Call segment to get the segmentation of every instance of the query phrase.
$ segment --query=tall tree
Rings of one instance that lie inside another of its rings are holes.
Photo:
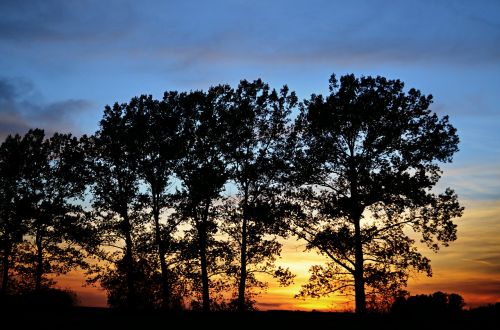
[[[195,239],[201,272],[202,294],[202,307],[205,312],[210,310],[209,254],[210,244],[213,240],[213,236],[217,231],[216,223],[211,215],[214,201],[219,198],[228,177],[226,166],[223,157],[222,146],[226,128],[222,119],[222,115],[231,97],[231,89],[227,86],[217,86],[209,89],[206,93],[199,91],[181,95],[181,104],[185,121],[183,131],[183,135],[187,138],[185,155],[178,164],[176,173],[182,184],[180,195],[182,201],[179,205],[179,211],[185,218],[189,219],[194,229],[193,235]]]
[[[243,79],[235,91],[225,119],[227,123],[227,134],[225,154],[232,180],[237,188],[238,209],[232,211],[225,224],[226,232],[237,244],[239,259],[237,309],[243,312],[248,305],[246,294],[248,282],[263,285],[254,276],[258,273],[279,274],[282,278],[289,277],[289,272],[275,268],[274,262],[281,249],[281,245],[277,240],[277,234],[284,233],[283,226],[280,226],[279,215],[275,197],[281,192],[282,182],[289,166],[290,154],[287,149],[288,135],[290,131],[289,118],[291,111],[297,104],[297,97],[284,86],[280,91],[270,90],[269,86],[260,80],[249,82]]]
[[[136,156],[138,152],[133,149],[138,147],[131,132],[132,118],[128,103],[120,104],[116,103],[111,107],[106,105],[100,127],[88,147],[88,152],[92,162],[93,174],[92,192],[93,196],[93,206],[95,213],[95,231],[99,238],[95,240],[94,253],[104,260],[109,261],[125,274],[126,292],[126,307],[132,309],[137,307],[136,293],[134,275],[135,271],[134,248],[134,230],[142,225],[143,218],[138,215],[141,208],[139,188],[138,164]]]
[[[1,275],[1,294],[8,294],[12,269],[12,264],[17,245],[22,242],[23,237],[27,230],[22,212],[26,211],[26,205],[23,205],[23,196],[20,192],[20,185],[22,178],[22,172],[24,160],[21,148],[21,136],[16,134],[15,136],[8,135],[0,147],[0,229]]]
[[[374,294],[397,290],[406,284],[410,270],[424,271],[431,275],[430,260],[421,254],[408,234],[408,229],[421,234],[421,240],[435,251],[456,239],[456,228],[453,218],[462,216],[462,210],[453,191],[449,188],[439,195],[432,192],[441,175],[439,162],[451,162],[453,154],[458,150],[459,139],[447,116],[440,118],[428,108],[433,100],[414,88],[405,93],[402,81],[383,78],[342,76],[339,85],[333,74],[330,80],[330,96],[313,95],[304,104],[296,123],[296,130],[302,144],[297,150],[298,181],[301,185],[301,194],[304,210],[309,212],[307,217],[297,217],[294,231],[308,242],[308,249],[316,249],[331,260],[326,266],[313,267],[310,282],[302,288],[301,295],[317,296],[354,288],[356,313],[364,313],[366,309],[365,286]]]
[[[162,283],[162,304],[164,308],[170,308],[170,287],[173,283],[169,276],[169,267],[166,255],[173,242],[172,233],[177,230],[178,221],[173,217],[168,217],[166,223],[160,224],[160,216],[162,212],[169,204],[170,195],[167,191],[170,185],[175,167],[181,155],[183,142],[182,136],[181,109],[179,105],[179,94],[175,92],[166,93],[163,102],[156,101],[150,96],[143,95],[132,99],[129,104],[130,114],[132,118],[130,133],[138,147],[133,149],[137,152],[138,174],[147,186],[147,204],[150,208],[154,224],[154,235],[157,248],[157,254],[160,264]]]
[[[38,291],[45,287],[49,286],[54,282],[46,275],[53,274],[59,275],[66,273],[75,267],[85,265],[78,243],[83,233],[80,223],[82,212],[81,206],[74,201],[82,198],[86,187],[84,161],[84,154],[78,139],[68,134],[56,134],[47,140],[43,130],[35,129],[30,131],[22,138],[21,145],[23,161],[22,179],[20,189],[27,208],[26,215],[27,235],[20,250],[21,257],[20,262],[16,266],[18,272],[24,279],[27,285]]]

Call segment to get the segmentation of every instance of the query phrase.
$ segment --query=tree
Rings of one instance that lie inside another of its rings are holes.
[[[455,293],[448,294],[439,291],[429,295],[423,294],[405,297],[406,296],[401,296],[396,299],[392,305],[390,310],[392,314],[406,317],[411,316],[421,317],[425,315],[425,317],[437,317],[442,318],[453,317],[459,315],[465,305],[463,297]]]
[[[290,112],[297,105],[297,97],[284,86],[279,92],[270,89],[268,85],[259,80],[252,82],[242,80],[235,92],[226,114],[227,134],[225,156],[231,178],[237,189],[236,195],[237,207],[228,207],[229,213],[224,221],[225,232],[232,239],[231,243],[237,251],[239,264],[236,273],[238,280],[237,309],[243,311],[248,305],[246,294],[248,282],[261,287],[265,284],[257,280],[254,274],[263,273],[281,276],[286,282],[292,278],[287,270],[275,268],[274,262],[281,249],[281,245],[277,240],[277,234],[285,234],[283,227],[280,223],[280,214],[276,196],[281,193],[283,179],[289,166],[290,157],[287,148]]]
[[[317,250],[331,260],[325,266],[313,266],[311,280],[301,291],[300,296],[317,296],[354,288],[356,313],[364,313],[366,309],[365,286],[373,294],[386,295],[397,291],[405,285],[410,271],[424,271],[431,275],[430,260],[420,253],[408,233],[409,229],[421,235],[421,241],[435,251],[456,239],[456,226],[452,219],[461,216],[463,211],[453,191],[449,188],[439,195],[432,192],[441,175],[439,162],[451,162],[453,154],[458,150],[459,139],[447,116],[440,118],[429,109],[433,96],[426,96],[414,88],[405,93],[402,81],[368,77],[355,78],[353,74],[341,77],[339,86],[334,74],[330,79],[330,96],[313,95],[303,105],[296,123],[296,133],[300,143],[296,149],[297,183],[300,187],[299,197],[303,203],[304,217],[296,217],[294,231],[300,237],[308,242],[307,248]]]
[[[26,227],[26,236],[19,248],[19,259],[15,269],[23,280],[25,285],[37,291],[48,287],[55,282],[46,275],[53,274],[59,275],[66,273],[77,266],[86,267],[82,252],[78,245],[84,234],[80,223],[82,216],[82,207],[74,201],[82,198],[86,187],[84,161],[84,154],[78,139],[68,134],[54,134],[50,139],[46,139],[43,130],[35,129],[29,131],[23,138],[21,142],[21,149],[23,160],[22,177],[20,185],[20,192],[26,208],[23,215]]]
[[[133,150],[137,151],[138,174],[147,186],[147,200],[145,204],[151,208],[151,213],[154,223],[154,234],[157,253],[160,263],[162,283],[162,303],[164,308],[170,308],[170,289],[171,283],[166,255],[168,248],[173,242],[172,233],[176,230],[178,223],[173,217],[168,217],[166,225],[160,224],[160,214],[169,204],[170,195],[167,191],[176,165],[181,155],[183,142],[181,128],[181,109],[179,105],[179,94],[175,92],[166,93],[163,102],[156,101],[150,96],[142,96],[131,100],[129,104],[131,119],[130,135],[134,138],[134,142],[138,146]]]
[[[231,92],[229,86],[217,86],[209,89],[206,93],[199,91],[179,95],[184,118],[183,136],[187,139],[185,153],[176,168],[176,174],[182,185],[179,195],[178,212],[193,225],[193,230],[186,233],[194,239],[201,273],[202,295],[203,311],[210,311],[210,292],[209,267],[215,264],[209,265],[210,252],[214,252],[213,236],[217,231],[217,226],[212,215],[214,201],[219,198],[224,185],[228,179],[228,175],[222,152],[222,146],[226,128],[222,119],[222,114],[231,96]]]
[[[24,159],[21,148],[21,136],[16,134],[15,136],[8,135],[0,147],[0,240],[1,262],[1,293],[5,295],[10,292],[10,281],[12,269],[12,263],[15,258],[15,253],[18,244],[22,242],[23,237],[27,230],[22,212],[26,210],[22,196],[19,190],[22,177],[22,171],[24,164]]]
[[[96,237],[90,249],[94,255],[115,265],[117,271],[122,270],[125,275],[126,288],[126,307],[132,309],[137,307],[135,284],[134,236],[137,229],[143,225],[144,219],[139,215],[142,208],[140,200],[137,152],[134,148],[140,147],[133,141],[134,137],[131,133],[132,120],[129,105],[116,103],[111,107],[106,105],[100,127],[87,146],[93,173],[92,191],[93,195],[94,222]],[[94,280],[105,278],[105,274],[99,274]],[[104,273],[109,270],[104,266]]]

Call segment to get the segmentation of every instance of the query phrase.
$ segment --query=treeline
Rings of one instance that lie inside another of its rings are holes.
[[[33,129],[24,135],[9,135],[0,147],[0,218],[1,288],[3,296],[53,287],[55,278],[77,268],[85,270],[89,283],[98,283],[107,291],[109,305],[127,308],[189,308],[205,310],[228,309],[247,310],[255,308],[255,296],[264,290],[272,276],[282,285],[290,285],[295,275],[275,263],[281,252],[281,238],[296,237],[307,241],[307,249],[314,249],[331,261],[311,268],[311,280],[297,296],[315,296],[355,292],[357,313],[382,304],[401,294],[410,273],[416,271],[430,272],[430,260],[420,254],[404,230],[409,228],[422,234],[422,240],[435,250],[456,238],[456,228],[451,219],[461,215],[462,210],[451,188],[437,196],[431,190],[442,175],[437,163],[450,161],[457,150],[458,138],[447,117],[440,118],[428,109],[432,98],[412,89],[405,93],[399,80],[348,75],[341,78],[341,85],[332,75],[329,96],[314,95],[302,102],[285,86],[278,91],[262,81],[243,81],[235,88],[225,85],[211,87],[206,91],[166,92],[161,101],[142,94],[126,103],[106,106],[97,132],[91,136],[74,137],[70,134],[45,135],[43,130]]]

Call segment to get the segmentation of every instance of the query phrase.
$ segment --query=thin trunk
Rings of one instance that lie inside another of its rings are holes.
[[[136,296],[134,282],[134,275],[133,256],[132,247],[131,226],[129,217],[126,211],[122,214],[123,220],[123,227],[125,238],[125,249],[126,247],[125,256],[126,270],[127,292],[127,307],[130,309],[136,309]]]
[[[9,265],[10,260],[9,260],[11,252],[11,246],[8,240],[8,235],[6,235],[6,239],[3,258],[2,259],[3,268],[2,281],[2,291],[1,291],[3,295],[7,295],[8,291],[8,287],[9,271],[10,263]]]
[[[366,312],[365,296],[364,279],[364,274],[363,265],[364,265],[362,244],[360,222],[360,217],[359,215],[354,219],[355,231],[355,268],[354,272],[355,290],[355,298],[356,314],[365,314]]]
[[[42,228],[38,227],[36,231],[36,235],[35,240],[37,251],[36,261],[35,278],[35,291],[40,291],[41,289],[43,270],[43,248],[42,241],[43,239]]]
[[[165,257],[165,249],[164,244],[161,238],[161,233],[160,229],[159,216],[160,211],[159,202],[159,198],[157,194],[153,192],[153,214],[155,225],[155,237],[158,250],[161,270],[162,282],[162,309],[170,309],[170,290],[168,278],[168,269]]]
[[[205,210],[201,222],[200,226],[198,227],[199,245],[200,261],[201,265],[202,279],[202,299],[203,311],[207,312],[210,311],[210,305],[209,284],[207,264],[207,225],[209,206],[209,202],[207,201],[205,206]]]
[[[238,311],[245,311],[245,295],[247,272],[247,237],[248,209],[248,188],[246,188],[245,191],[243,210],[243,219],[241,232],[242,236],[241,240],[240,261],[240,278],[238,292]]]
[[[358,190],[358,177],[354,157],[354,143],[349,144],[350,157],[349,173],[351,208],[350,212],[352,221],[353,221],[355,229],[354,237],[355,251],[354,283],[355,289],[355,304],[356,314],[363,315],[366,313],[365,290],[364,285],[364,266],[363,245],[361,233],[361,217],[363,212],[363,208],[360,204]]]

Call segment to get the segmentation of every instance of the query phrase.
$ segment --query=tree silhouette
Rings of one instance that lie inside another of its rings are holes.
[[[355,78],[352,74],[340,78],[340,87],[334,75],[330,78],[330,96],[313,95],[304,103],[296,123],[299,145],[296,150],[297,182],[301,187],[299,194],[307,217],[295,217],[294,230],[297,235],[308,242],[307,248],[317,250],[331,260],[326,265],[313,267],[310,282],[301,289],[300,296],[318,296],[354,288],[357,314],[366,311],[365,286],[374,294],[394,293],[405,285],[410,271],[424,271],[431,275],[430,260],[420,254],[405,230],[409,229],[421,234],[421,239],[434,251],[456,239],[456,226],[451,219],[462,215],[462,210],[453,191],[448,189],[438,196],[431,191],[442,175],[438,162],[451,162],[459,141],[455,128],[448,121],[448,116],[440,118],[428,109],[433,99],[414,89],[404,92],[402,81],[368,77]]]
[[[160,214],[169,204],[169,195],[167,191],[176,165],[183,149],[181,117],[181,109],[178,104],[178,94],[174,92],[165,94],[164,102],[155,101],[151,96],[143,96],[130,100],[129,107],[131,122],[130,134],[138,146],[133,149],[137,152],[138,174],[147,185],[147,200],[146,205],[151,208],[151,213],[154,223],[154,235],[160,264],[162,283],[162,303],[164,308],[170,308],[170,287],[172,282],[169,278],[169,271],[166,256],[168,248],[173,242],[172,234],[176,229],[179,222],[170,217],[165,225],[160,224]]]
[[[454,293],[448,294],[439,291],[429,295],[422,294],[408,297],[402,296],[398,297],[391,306],[391,312],[392,314],[405,317],[411,315],[419,317],[438,317],[442,318],[459,315],[462,311],[465,304],[464,299],[458,294]]]
[[[230,214],[226,214],[224,228],[238,252],[238,288],[237,307],[241,312],[249,305],[246,298],[247,284],[252,283],[256,286],[264,286],[255,277],[255,273],[266,273],[279,276],[288,280],[292,277],[288,271],[281,269],[275,269],[274,262],[281,249],[281,245],[277,240],[276,234],[284,234],[283,227],[280,223],[280,215],[276,197],[281,191],[282,178],[288,169],[290,156],[286,148],[290,113],[297,103],[297,97],[285,86],[279,92],[270,89],[268,85],[259,80],[252,82],[242,80],[235,92],[225,117],[227,124],[227,142],[225,146],[225,157],[232,180],[237,188],[236,199],[238,205],[236,209],[229,207]]]
[[[463,211],[452,189],[437,194],[434,189],[442,174],[440,163],[451,162],[460,141],[447,116],[441,117],[429,110],[433,98],[413,89],[405,91],[402,81],[383,78],[342,76],[339,83],[332,74],[329,96],[313,95],[301,104],[286,86],[277,92],[260,80],[242,81],[235,90],[226,85],[211,87],[208,91],[166,92],[161,102],[145,95],[133,98],[128,103],[106,106],[95,136],[78,139],[68,134],[57,134],[47,139],[43,130],[33,129],[23,136],[8,136],[0,147],[0,271],[2,296],[25,290],[26,298],[40,303],[47,297],[64,293],[50,290],[55,275],[64,274],[79,265],[87,270],[90,282],[99,282],[107,292],[109,305],[131,309],[181,308],[191,299],[191,308],[205,310],[252,309],[255,295],[268,284],[259,274],[271,275],[286,285],[292,281],[293,274],[275,264],[282,247],[279,239],[293,234],[307,242],[307,249],[315,250],[328,258],[327,264],[312,266],[310,279],[297,295],[317,297],[337,292],[355,295],[356,313],[365,313],[367,307],[388,306],[396,299],[393,309],[426,303],[433,312],[459,313],[465,303],[459,295],[436,292],[432,296],[400,297],[411,273],[416,272],[431,274],[430,260],[419,252],[415,244],[415,234],[434,252],[456,239],[456,226],[452,219],[461,216]],[[301,111],[292,126],[290,115],[298,104]],[[92,211],[87,208],[86,193],[91,193]]]
[[[125,274],[126,292],[126,307],[132,309],[137,307],[135,284],[134,236],[137,229],[143,225],[144,219],[140,213],[142,206],[140,200],[137,150],[133,150],[140,147],[135,142],[132,130],[132,117],[129,105],[115,103],[112,107],[106,106],[99,130],[91,141],[88,149],[93,171],[93,180],[92,185],[94,216],[95,245],[92,252],[100,258],[115,264],[116,268],[109,271],[121,271]],[[109,275],[100,274],[93,280],[98,280]],[[108,271],[105,266],[103,270],[98,267],[97,271]]]
[[[206,295],[208,290],[208,310],[213,311],[229,310],[233,308],[232,304],[228,304],[229,295],[234,288],[234,286],[230,279],[232,267],[231,263],[234,259],[233,251],[228,245],[226,241],[221,238],[218,203],[220,203],[220,198],[214,201],[209,214],[209,219],[207,222],[207,230],[205,246],[205,251],[207,282],[202,281],[203,277],[203,272],[200,254],[199,231],[198,227],[191,225],[189,229],[184,231],[183,235],[178,244],[179,252],[177,274],[180,279],[183,283],[186,290],[185,294],[189,300],[189,305],[191,309],[196,310],[207,311]]]
[[[82,227],[80,223],[83,211],[81,205],[75,202],[82,197],[85,190],[85,169],[83,164],[84,154],[78,139],[68,134],[55,134],[50,139],[46,139],[43,129],[30,130],[23,138],[21,144],[22,155],[24,159],[20,189],[26,208],[25,214],[26,236],[19,248],[19,256],[16,270],[27,288],[33,288],[36,292],[55,283],[46,275],[53,274],[59,275],[66,273],[75,267],[80,266],[85,268],[86,264],[78,244],[83,235]]]
[[[189,219],[195,230],[190,233],[196,243],[196,248],[201,270],[202,297],[203,311],[210,311],[210,292],[208,254],[213,237],[217,230],[217,226],[211,214],[213,203],[219,197],[228,177],[226,166],[221,149],[226,128],[221,117],[225,107],[231,95],[229,86],[217,86],[209,89],[206,93],[199,91],[179,95],[184,117],[184,123],[183,134],[186,138],[186,150],[184,156],[177,165],[176,173],[182,185],[179,195],[180,202],[178,206],[178,210],[184,218]]]
[[[15,258],[15,254],[18,244],[22,242],[25,233],[27,229],[24,222],[25,218],[22,213],[27,209],[20,191],[20,185],[22,178],[22,172],[24,164],[24,159],[21,148],[21,136],[17,134],[13,136],[9,135],[5,140],[0,147],[0,234],[1,268],[1,293],[5,295],[9,293],[12,268],[12,263]]]

